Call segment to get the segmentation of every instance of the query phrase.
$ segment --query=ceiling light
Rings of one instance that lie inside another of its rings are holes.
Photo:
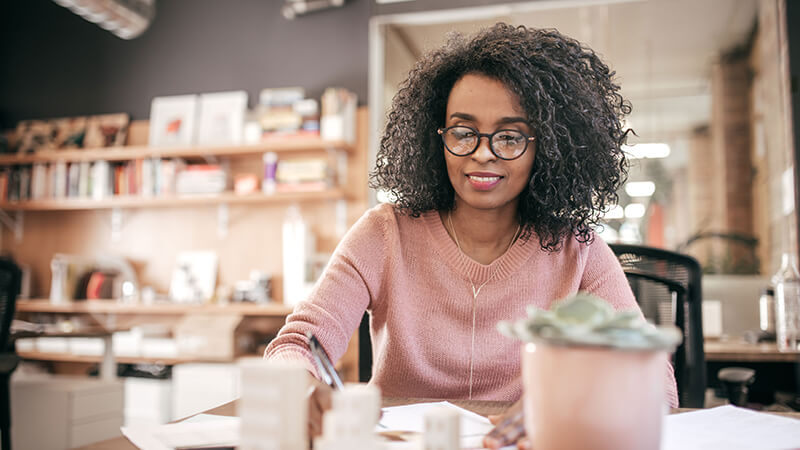
[[[670,146],[664,143],[639,143],[634,145],[623,145],[622,150],[627,153],[629,158],[633,159],[656,158],[666,158],[670,153]]]
[[[648,197],[652,196],[655,190],[655,184],[651,181],[642,181],[638,182],[628,182],[625,186],[625,192],[631,197]]]
[[[627,205],[624,209],[624,214],[626,218],[636,219],[641,218],[644,216],[646,209],[645,205],[640,203],[632,203]]]
[[[76,14],[123,39],[131,39],[140,35],[147,29],[155,14],[154,0],[53,0],[59,5],[69,9]]]
[[[615,205],[604,213],[603,218],[607,220],[616,219],[621,219],[624,217],[624,213],[623,208],[619,205]]]
[[[281,12],[285,18],[291,20],[300,15],[335,7],[340,7],[344,5],[345,0],[286,0]]]

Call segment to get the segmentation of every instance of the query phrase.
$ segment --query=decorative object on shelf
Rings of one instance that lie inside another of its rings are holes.
[[[262,192],[266,194],[273,194],[276,189],[276,176],[278,160],[278,155],[274,152],[267,152],[262,157],[264,165],[264,176],[262,182]]]
[[[355,142],[355,116],[357,104],[357,97],[355,93],[342,88],[331,88],[326,89],[321,97],[322,111],[320,122],[320,134],[323,139],[330,140],[343,140],[349,143]]]
[[[215,291],[218,261],[217,253],[213,251],[185,251],[178,254],[175,268],[170,285],[169,294],[172,301],[180,303],[202,303],[211,301]]]
[[[83,141],[83,147],[90,148],[121,147],[125,145],[130,121],[130,115],[123,113],[94,116],[89,117],[86,126],[85,138]]]
[[[71,118],[54,119],[54,125],[55,131],[54,144],[55,148],[60,149],[73,149],[85,147],[85,139],[87,131],[87,127],[88,117],[73,117]]]
[[[305,158],[283,159],[278,162],[275,178],[277,192],[321,191],[333,186],[334,174],[333,166],[328,157],[316,157],[314,158]]]
[[[302,125],[302,116],[295,111],[294,105],[304,99],[305,95],[303,88],[297,87],[291,87],[289,88],[272,88],[264,89],[260,92],[259,99],[259,104],[256,109],[255,114],[262,129],[262,133],[268,136],[272,134],[282,135],[291,134],[296,134]]]
[[[17,154],[31,154],[42,149],[54,149],[53,134],[53,126],[51,122],[40,120],[25,120],[19,122],[16,129],[17,143]]]
[[[309,264],[315,251],[315,239],[301,213],[298,205],[292,204],[287,209],[282,228],[283,272],[283,303],[288,306],[293,306],[305,299],[313,286],[313,281],[309,283],[310,274]]]
[[[149,145],[153,147],[184,146],[189,146],[194,143],[195,125],[198,99],[196,95],[181,95],[177,96],[154,97],[151,105],[149,136]]]
[[[228,92],[206,93],[199,95],[199,118],[196,144],[201,145],[238,145],[242,143],[244,122],[248,99],[247,92],[243,91],[232,91]]]

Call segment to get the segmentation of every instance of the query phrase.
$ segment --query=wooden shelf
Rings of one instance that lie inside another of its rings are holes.
[[[97,160],[116,161],[131,160],[143,158],[161,158],[217,156],[232,156],[255,155],[267,152],[288,153],[319,152],[319,151],[339,149],[351,152],[354,146],[342,140],[328,141],[313,137],[288,137],[284,138],[272,138],[258,144],[237,146],[169,147],[128,146],[122,147],[96,148],[42,151],[26,155],[0,155],[0,166],[59,161],[93,161]]]
[[[292,312],[292,308],[282,304],[273,303],[261,305],[242,303],[235,303],[224,305],[194,305],[167,303],[149,305],[137,304],[124,304],[111,300],[95,300],[77,301],[65,304],[53,304],[47,299],[19,300],[16,305],[16,312],[63,313],[120,314],[156,315],[171,315],[193,313],[223,313],[240,314],[244,316],[273,317],[284,317]]]
[[[68,210],[85,210],[123,208],[149,208],[191,206],[215,204],[261,204],[331,200],[346,200],[345,192],[339,188],[332,188],[321,191],[317,191],[265,194],[258,193],[241,195],[230,192],[207,195],[178,195],[148,197],[140,196],[116,196],[98,200],[86,198],[73,198],[34,200],[0,203],[0,210],[11,211],[45,211]]]
[[[95,356],[87,355],[77,355],[69,353],[62,353],[31,351],[21,351],[17,354],[23,359],[29,360],[63,362],[78,363],[100,363],[103,357],[100,355]],[[119,364],[155,364],[172,365],[185,363],[208,362],[230,362],[230,360],[225,359],[177,357],[173,358],[152,357],[136,356],[138,357],[120,356],[115,356],[115,362]]]

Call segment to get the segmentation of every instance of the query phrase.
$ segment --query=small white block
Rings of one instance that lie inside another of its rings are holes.
[[[449,408],[442,407],[433,408],[425,414],[424,421],[424,450],[458,450],[460,447],[460,420],[458,412]]]

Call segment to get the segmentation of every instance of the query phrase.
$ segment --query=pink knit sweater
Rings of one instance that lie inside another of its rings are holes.
[[[633,309],[637,305],[622,270],[610,248],[597,237],[590,246],[569,238],[560,252],[548,253],[541,250],[537,239],[519,240],[503,255],[489,265],[482,265],[463,254],[449,236],[437,212],[428,212],[417,218],[401,215],[391,205],[382,204],[366,212],[344,237],[308,300],[298,304],[266,351],[266,358],[299,360],[316,374],[304,333],[313,332],[334,361],[341,357],[365,310],[370,310],[374,366],[372,380],[387,397],[463,399],[469,396],[470,360],[472,337],[472,281],[476,287],[488,281],[477,297],[472,393],[475,399],[513,401],[521,396],[521,370],[520,343],[499,333],[496,328],[497,321],[524,318],[528,304],[548,309],[553,302],[581,290],[590,292],[608,301],[615,309]],[[671,406],[677,407],[676,387],[671,367],[665,363],[667,371],[667,397]]]

